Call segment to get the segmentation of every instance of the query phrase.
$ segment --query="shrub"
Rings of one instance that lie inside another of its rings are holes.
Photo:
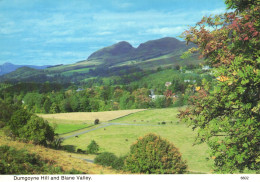
[[[29,112],[24,109],[21,109],[17,110],[13,113],[9,122],[8,123],[10,127],[10,128],[15,136],[19,136],[19,129],[23,127],[25,125],[26,125],[28,120],[30,119],[31,115]]]
[[[100,154],[94,159],[94,163],[96,164],[99,164],[105,166],[112,166],[112,164],[114,161],[118,159],[116,155],[112,153],[108,152],[104,152]]]
[[[181,155],[177,148],[166,140],[157,135],[153,134],[149,134],[140,138],[132,145],[130,149],[130,153],[127,157],[125,163],[125,169],[135,173],[161,174],[179,174],[184,173],[187,167],[186,162],[182,160]]]
[[[99,150],[99,146],[93,139],[91,142],[87,147],[87,153],[92,154],[96,154]]]
[[[62,170],[62,168],[57,166],[52,166],[53,162],[54,161],[42,160],[39,155],[29,153],[25,150],[18,150],[12,147],[10,147],[6,145],[2,146],[0,146],[0,174],[77,174],[82,173],[82,172],[74,170],[66,171]]]
[[[95,125],[99,124],[99,119],[95,119],[94,123]]]
[[[30,119],[25,126],[24,126],[19,130],[19,134],[20,138],[24,139],[27,141],[33,141],[34,144],[47,145],[47,143],[50,143],[54,141],[54,136],[55,136],[53,128],[45,121],[41,118],[37,116],[33,115],[32,115]]]
[[[51,143],[51,147],[55,148],[56,149],[61,149],[62,148],[62,144],[64,140],[65,139],[58,136],[60,135],[55,134],[53,142]]]
[[[94,159],[94,162],[95,164],[99,164],[105,166],[110,166],[115,169],[120,170],[122,170],[124,167],[124,162],[126,158],[126,156],[117,157],[115,154],[108,152],[104,152],[100,154]]]
[[[120,157],[119,157],[115,160],[114,161],[112,164],[112,168],[119,170],[122,170],[124,167],[124,162],[127,156],[122,156]]]
[[[71,145],[64,145],[63,144],[62,149],[71,153],[74,153],[76,149],[75,150],[75,146]]]
[[[0,128],[3,128],[5,126],[5,122],[1,121],[0,122]]]

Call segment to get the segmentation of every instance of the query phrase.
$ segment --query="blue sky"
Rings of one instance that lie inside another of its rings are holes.
[[[143,42],[168,36],[172,37],[176,37],[182,33],[189,25],[193,25],[201,19],[205,15],[216,14],[225,12],[226,8],[223,0],[0,0],[0,64],[7,62],[15,64],[50,65],[61,64],[68,64],[87,59],[90,54],[99,49],[121,41],[127,41],[136,47]]]

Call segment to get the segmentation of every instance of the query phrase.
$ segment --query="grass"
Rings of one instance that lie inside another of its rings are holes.
[[[24,149],[28,151],[30,153],[35,153],[40,156],[42,160],[52,161],[53,165],[57,166],[61,166],[63,170],[68,171],[74,169],[81,171],[87,174],[117,174],[122,172],[114,170],[113,170],[109,168],[90,163],[86,162],[79,158],[83,158],[82,157],[81,155],[74,154],[59,150],[49,149],[51,148],[46,148],[42,146],[35,145],[28,143],[24,143],[17,141],[13,141],[4,136],[0,128],[0,145],[7,145],[13,147],[17,149]]]
[[[47,120],[51,123],[56,121],[58,123],[57,124],[61,122],[65,124],[65,123],[72,124],[82,124],[82,122],[87,122],[85,123],[94,122],[95,119],[99,119],[101,121],[107,121],[111,120],[127,115],[137,112],[145,110],[143,109],[136,109],[134,110],[124,110],[114,111],[94,112],[79,112],[51,114],[39,114],[37,115]]]
[[[87,145],[92,141],[90,140],[95,140],[99,145],[101,149],[100,152],[114,152],[117,156],[126,155],[129,151],[131,146],[139,137],[143,136],[148,133],[155,133],[167,139],[175,145],[179,149],[187,163],[189,167],[189,171],[197,173],[211,173],[213,161],[209,157],[207,153],[208,148],[206,144],[199,145],[193,146],[194,139],[196,135],[196,132],[193,132],[192,129],[187,127],[186,124],[179,122],[176,116],[178,112],[178,108],[169,108],[165,109],[147,110],[139,112],[111,121],[111,122],[116,123],[142,124],[148,126],[118,125],[110,126],[105,129],[103,128],[78,136],[78,138],[73,137],[68,139],[64,141],[64,145],[73,145],[77,148],[84,150],[86,150]],[[161,121],[166,121],[166,125],[158,124],[158,122],[163,122]]]
[[[55,127],[55,133],[62,134],[63,134],[75,131],[75,130],[79,130],[90,126],[92,125],[84,124],[66,124],[60,123],[62,124],[50,124]]]
[[[165,121],[168,122],[177,122],[179,119],[176,118],[176,116],[179,112],[180,111],[178,110],[182,108],[166,108],[164,109],[153,109],[141,111],[137,113],[120,118],[113,120],[113,122],[133,123],[137,122],[141,122],[143,121],[150,124],[156,124],[159,122]]]

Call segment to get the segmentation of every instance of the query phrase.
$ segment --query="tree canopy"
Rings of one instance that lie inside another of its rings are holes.
[[[216,84],[210,89],[209,85],[205,83],[202,89],[198,91],[197,95],[192,97],[190,107],[180,113],[180,117],[194,128],[198,128],[198,132],[197,143],[207,142],[211,150],[211,155],[214,160],[216,171],[221,173],[226,172],[232,173],[237,171],[241,172],[246,169],[255,170],[260,170],[260,121],[260,63],[259,52],[260,43],[259,39],[260,35],[260,2],[255,0],[226,0],[227,7],[235,11],[219,15],[213,16],[205,17],[193,27],[183,33],[186,41],[195,43],[198,46],[189,50],[190,53],[199,51],[202,57],[206,58],[206,63],[212,67],[216,77]]]

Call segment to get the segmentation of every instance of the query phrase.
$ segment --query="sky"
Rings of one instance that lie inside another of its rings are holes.
[[[224,13],[227,9],[224,0],[0,0],[0,64],[7,62],[20,65],[45,65],[68,64],[74,63],[82,60],[86,60],[89,55],[97,50],[121,41],[127,41],[135,47],[144,42],[165,37],[177,37],[190,26],[195,25],[205,15]]]

